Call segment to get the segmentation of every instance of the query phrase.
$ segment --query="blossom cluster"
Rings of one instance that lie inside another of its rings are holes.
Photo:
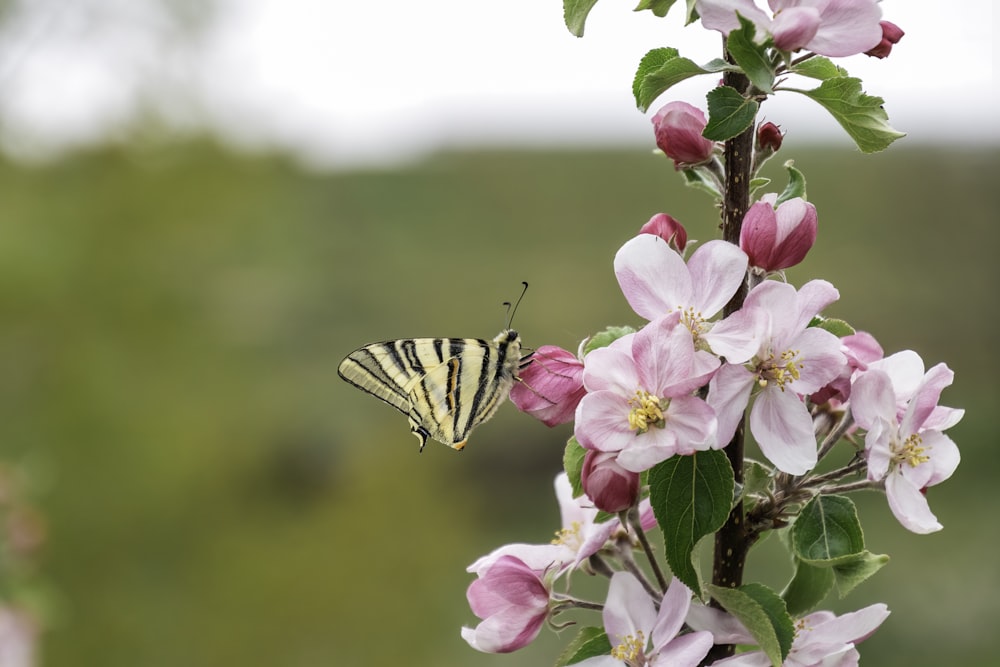
[[[472,564],[467,600],[480,622],[461,631],[466,641],[477,650],[502,654],[525,647],[564,610],[600,610],[603,628],[584,628],[567,663],[590,667],[690,665],[857,665],[857,644],[871,635],[890,614],[884,603],[840,615],[815,609],[830,589],[819,586],[804,600],[789,601],[764,587],[713,587],[710,607],[698,574],[689,568],[696,540],[721,527],[732,509],[750,546],[762,533],[794,524],[789,542],[797,567],[827,569],[852,561],[874,572],[885,561],[866,551],[847,492],[864,489],[883,491],[893,516],[912,533],[929,533],[942,529],[928,502],[928,489],[950,478],[960,462],[958,447],[944,432],[961,420],[964,411],[937,404],[954,375],[944,363],[929,367],[910,349],[886,355],[875,336],[823,314],[841,295],[832,283],[818,278],[793,286],[784,271],[803,262],[817,238],[819,215],[805,196],[804,177],[787,163],[791,183],[782,193],[758,194],[754,184],[735,238],[695,243],[677,218],[658,212],[616,251],[612,267],[622,295],[643,324],[637,327],[611,327],[581,342],[576,353],[550,344],[535,349],[510,394],[518,408],[550,426],[573,423],[565,469],[555,482],[563,524],[552,544],[506,544]],[[745,62],[756,68],[743,103],[772,89],[774,76],[817,55],[839,57],[863,53],[884,59],[904,33],[883,19],[877,0],[769,0],[767,12],[751,0],[698,0],[692,5],[703,26],[728,36],[739,30]],[[723,147],[701,108],[672,100],[651,117],[656,145],[689,182],[721,199],[730,185]],[[819,512],[842,512],[842,530],[857,537],[849,552],[811,551],[814,542],[793,531],[825,530],[809,525],[808,509],[825,503]],[[781,146],[784,134],[776,124],[747,119],[744,133],[756,129],[751,168],[740,176],[746,184]],[[667,48],[639,67],[659,86],[691,68]],[[581,600],[568,593],[573,571],[609,578],[604,602]],[[707,495],[696,499],[696,483],[684,488],[687,504],[665,501],[677,469],[701,476]],[[660,526],[673,576],[665,576],[645,531]],[[784,607],[782,619],[724,600],[730,593],[757,606],[758,597]],[[758,453],[734,463],[719,451],[743,442],[745,426]],[[671,512],[696,514],[711,505],[697,520],[721,514],[712,527],[694,536],[697,521],[672,523]],[[854,455],[843,468],[819,468],[837,445]],[[721,457],[728,481],[710,488],[707,471]],[[748,465],[755,469],[755,480],[737,484]],[[731,656],[737,643],[748,649]]]

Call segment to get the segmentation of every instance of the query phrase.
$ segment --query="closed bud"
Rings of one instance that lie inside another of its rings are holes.
[[[616,460],[617,452],[604,452],[596,450],[588,450],[585,456],[581,473],[581,482],[584,491],[598,509],[611,513],[617,513],[632,507],[638,500],[640,484],[640,474],[623,469]]]
[[[510,393],[511,401],[522,411],[551,426],[569,422],[573,419],[577,405],[586,393],[583,383],[583,362],[574,354],[556,346],[545,345],[538,348],[531,357],[531,362],[519,372],[520,382],[515,384]]]
[[[893,45],[899,42],[904,35],[904,31],[896,25],[888,21],[881,21],[880,25],[882,29],[882,39],[875,47],[865,52],[867,55],[881,59],[887,57],[891,52]]]
[[[639,233],[652,234],[660,237],[679,253],[683,253],[687,242],[687,234],[686,230],[681,223],[672,217],[664,213],[656,214],[640,228]]]
[[[765,152],[769,155],[779,150],[782,144],[783,136],[779,126],[769,121],[763,123],[758,127],[757,136],[757,150]]]
[[[744,217],[740,237],[740,247],[749,257],[750,265],[768,271],[779,271],[795,265],[802,261],[816,239],[818,220],[815,206],[798,197],[785,201],[775,209],[776,195],[772,193],[762,197],[760,201],[751,206]]]
[[[676,101],[663,106],[652,118],[657,146],[669,157],[673,160],[677,168],[694,166],[708,161],[712,156],[715,144],[701,135],[707,124],[704,113],[697,108],[684,102]]]

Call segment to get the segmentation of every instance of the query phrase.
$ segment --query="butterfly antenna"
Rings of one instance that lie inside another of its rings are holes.
[[[504,301],[502,305],[507,308],[506,323],[506,328],[511,328],[513,317],[528,287],[528,283],[526,281],[522,281],[523,288],[521,294],[513,304],[513,305],[508,301]]]

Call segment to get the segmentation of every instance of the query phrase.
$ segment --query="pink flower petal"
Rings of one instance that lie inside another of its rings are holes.
[[[619,451],[630,445],[637,435],[628,428],[628,416],[630,409],[627,399],[613,391],[598,391],[586,395],[577,407],[574,432],[577,439],[583,447],[603,451]]]
[[[602,615],[605,629],[613,646],[620,644],[624,637],[637,636],[640,631],[648,638],[655,622],[657,613],[652,600],[634,575],[626,572],[616,572],[611,578],[608,594]]]
[[[717,441],[720,447],[727,445],[733,437],[737,427],[747,407],[755,376],[741,365],[724,364],[710,381],[707,402],[714,410],[717,420]]]
[[[750,428],[764,455],[781,471],[795,475],[803,475],[817,464],[817,449],[812,420],[804,403],[793,393],[769,386],[758,395],[750,414]]]
[[[748,265],[748,257],[738,246],[721,240],[712,240],[699,247],[691,256],[687,263],[694,293],[692,300],[683,304],[697,307],[704,318],[708,319],[721,311],[743,283]]]
[[[886,492],[890,510],[903,527],[917,534],[927,534],[941,530],[943,526],[939,523],[930,509],[926,498],[919,488],[915,487],[900,474],[891,474],[886,477]]]
[[[640,234],[624,244],[615,256],[614,268],[619,284],[626,299],[636,313],[648,320],[653,320],[691,302],[693,293],[691,276],[684,260],[659,237],[648,234]]]
[[[697,667],[713,646],[713,638],[710,632],[693,632],[675,638],[659,649],[650,665],[654,667]]]

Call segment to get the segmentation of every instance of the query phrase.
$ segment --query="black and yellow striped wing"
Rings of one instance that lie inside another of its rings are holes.
[[[475,427],[492,417],[516,380],[521,359],[520,340],[517,331],[505,330],[492,340],[452,338],[423,338],[394,340],[370,344],[352,352],[339,365],[339,374],[347,382],[391,405],[408,417],[411,429],[420,441],[421,451],[429,437],[460,451]]]

